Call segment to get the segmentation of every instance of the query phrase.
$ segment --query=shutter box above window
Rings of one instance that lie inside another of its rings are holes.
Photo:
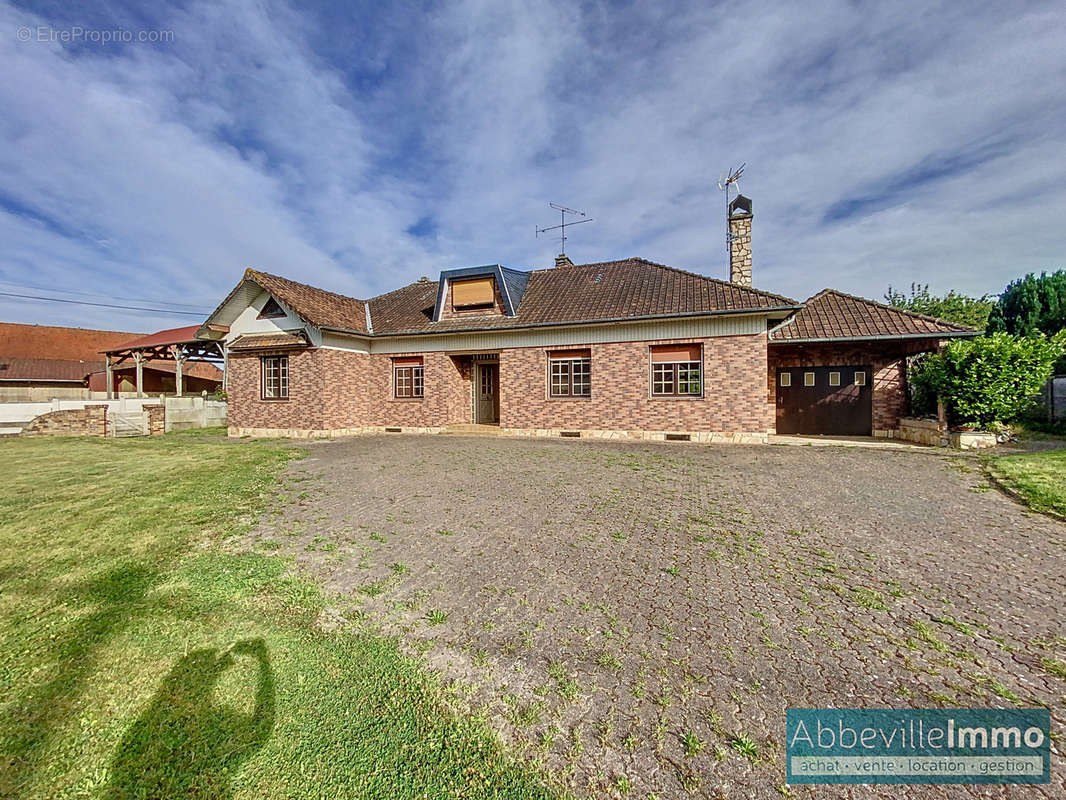
[[[494,279],[486,277],[472,280],[457,281],[452,283],[452,305],[456,308],[491,305],[495,302]]]
[[[591,350],[587,348],[585,349],[557,350],[549,352],[549,359],[556,360],[583,359],[587,359],[591,357]]]
[[[684,344],[682,345],[670,345],[652,346],[651,351],[652,363],[687,362],[701,361],[701,346],[697,344]]]
[[[393,358],[394,365],[399,366],[415,366],[423,364],[423,357],[419,356],[415,356],[413,357],[401,357]]]

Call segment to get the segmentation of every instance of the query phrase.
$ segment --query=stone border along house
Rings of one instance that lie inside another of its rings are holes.
[[[762,442],[772,433],[894,436],[906,406],[904,372],[907,355],[938,348],[944,339],[977,333],[960,325],[896,309],[827,289],[802,303],[751,287],[750,200],[740,197],[730,207],[730,282],[722,281],[637,258],[578,265],[562,254],[551,269],[524,271],[495,265],[443,270],[435,282],[427,278],[369,300],[354,299],[251,269],[196,334],[225,342],[230,435],[320,437],[375,431],[439,432],[453,426],[485,424],[514,435],[531,435]]]

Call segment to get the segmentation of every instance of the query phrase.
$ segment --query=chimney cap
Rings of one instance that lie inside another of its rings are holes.
[[[748,216],[752,216],[752,203],[751,199],[739,193],[729,204],[728,210],[730,218]]]

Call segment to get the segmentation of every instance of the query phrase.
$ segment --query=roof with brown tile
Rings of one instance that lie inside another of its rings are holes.
[[[41,382],[82,382],[89,374],[105,372],[105,363],[103,359],[97,361],[65,359],[25,358],[8,358],[0,356],[0,381]],[[219,381],[221,380],[221,372],[215,365],[204,362],[194,362],[184,365],[184,375]],[[176,368],[174,362],[154,360],[144,362],[144,370],[174,374]],[[127,362],[115,368],[115,373],[135,371],[135,365],[131,362]]]
[[[297,347],[305,347],[309,344],[306,338],[301,334],[279,333],[263,333],[261,334],[244,334],[239,336],[227,345],[229,350],[252,350],[283,349]]]
[[[515,317],[477,316],[431,322],[438,289],[437,281],[420,281],[368,300],[374,334],[425,333],[582,323],[606,320],[649,318],[718,313],[738,313],[798,307],[796,301],[780,295],[744,287],[638,258],[531,271]]]
[[[45,359],[102,362],[101,352],[144,335],[140,333],[12,323],[0,323],[0,358]]]
[[[825,289],[804,302],[803,308],[791,319],[775,329],[770,336],[772,343],[783,343],[805,341],[927,337],[938,338],[976,335],[976,331],[968,327],[940,319],[903,310],[831,289]]]
[[[186,343],[196,341],[196,334],[201,325],[192,325],[179,328],[163,330],[152,334],[121,343],[120,345],[107,348],[108,353],[121,350],[151,347],[156,347]]]
[[[244,277],[255,282],[309,323],[317,327],[326,327],[361,333],[368,333],[364,301],[320,289],[261,271],[248,269]]]
[[[103,368],[103,362],[92,362],[68,359],[12,358],[0,357],[0,381],[83,382],[87,375],[97,368]]]

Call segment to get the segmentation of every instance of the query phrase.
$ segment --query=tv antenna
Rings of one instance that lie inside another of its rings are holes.
[[[734,169],[731,168],[725,176],[720,176],[717,184],[719,189],[725,192],[727,209],[728,209],[730,187],[735,186],[738,196],[740,193],[739,180],[743,173],[746,163],[742,163],[738,168]]]
[[[536,235],[545,234],[551,231],[560,230],[560,254],[565,256],[565,243],[567,238],[565,234],[566,227],[594,221],[592,218],[588,218],[585,212],[569,208],[553,202],[549,203],[550,208],[560,212],[561,223],[558,225],[536,229]],[[567,222],[566,214],[576,215],[586,218]]]
[[[729,223],[731,214],[730,203],[730,187],[734,187],[736,190],[737,197],[741,197],[739,181],[744,171],[746,162],[734,169],[732,167],[724,176],[720,176],[717,184],[719,189],[725,193],[726,217],[726,232],[727,254],[731,256],[731,248],[733,237]],[[748,201],[748,206],[750,210],[750,201]]]

